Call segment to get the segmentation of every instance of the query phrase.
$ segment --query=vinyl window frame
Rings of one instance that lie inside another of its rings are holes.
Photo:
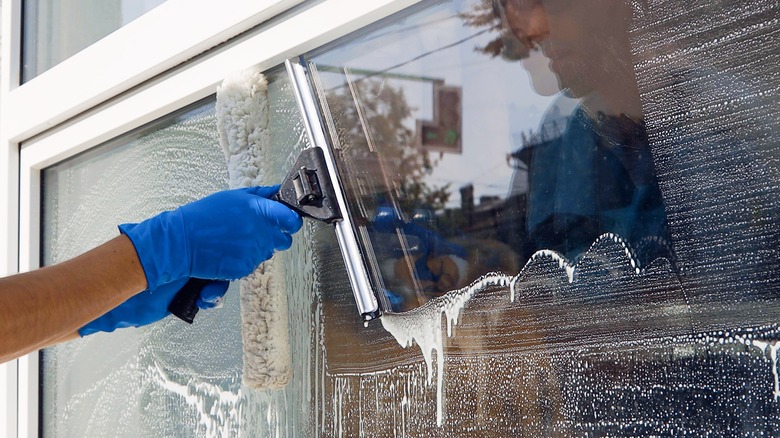
[[[40,267],[40,186],[41,170],[213,94],[223,78],[233,72],[255,66],[265,69],[281,64],[286,59],[303,54],[415,4],[422,0],[321,0],[317,1],[285,0],[245,1],[169,0],[100,41],[26,83],[21,85],[21,0],[4,0],[2,4],[0,56],[0,211],[6,211],[0,225],[0,277]],[[35,352],[0,366],[0,437],[39,437],[39,354]],[[169,23],[179,23],[186,17],[187,26],[182,35],[160,44],[160,37],[170,35]]]

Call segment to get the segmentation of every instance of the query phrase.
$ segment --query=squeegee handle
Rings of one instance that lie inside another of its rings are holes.
[[[197,301],[202,290],[209,281],[204,279],[190,278],[187,282],[177,293],[169,305],[167,310],[177,317],[186,322],[192,324],[199,309],[197,305]]]

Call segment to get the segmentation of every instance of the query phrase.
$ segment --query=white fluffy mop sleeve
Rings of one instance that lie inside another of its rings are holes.
[[[260,265],[258,269],[240,282],[240,297],[243,344],[243,380],[246,385],[256,389],[283,388],[289,381],[292,374],[289,340],[287,301],[283,266],[278,256]],[[271,141],[269,126],[269,110],[266,78],[258,69],[251,69],[233,75],[225,79],[217,91],[216,112],[220,143],[227,160],[230,188],[238,188],[263,184],[268,167],[263,160]]]

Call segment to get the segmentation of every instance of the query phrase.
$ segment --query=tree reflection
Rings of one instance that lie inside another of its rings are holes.
[[[368,220],[378,204],[396,199],[406,218],[413,218],[415,210],[423,208],[436,212],[442,211],[449,200],[449,184],[435,185],[425,179],[432,173],[436,160],[432,159],[429,152],[416,146],[412,109],[408,103],[402,87],[397,87],[381,77],[364,77],[353,82],[355,89],[352,93],[348,87],[333,88],[327,95],[327,101],[331,112],[338,115],[334,120],[341,146],[342,163],[350,176],[348,183],[353,194],[363,205],[363,219]]]

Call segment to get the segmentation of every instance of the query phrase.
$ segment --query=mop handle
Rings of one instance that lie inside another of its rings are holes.
[[[169,305],[167,310],[177,317],[186,322],[192,324],[199,309],[197,305],[197,301],[202,290],[209,281],[204,279],[190,278],[186,284],[178,291]]]

